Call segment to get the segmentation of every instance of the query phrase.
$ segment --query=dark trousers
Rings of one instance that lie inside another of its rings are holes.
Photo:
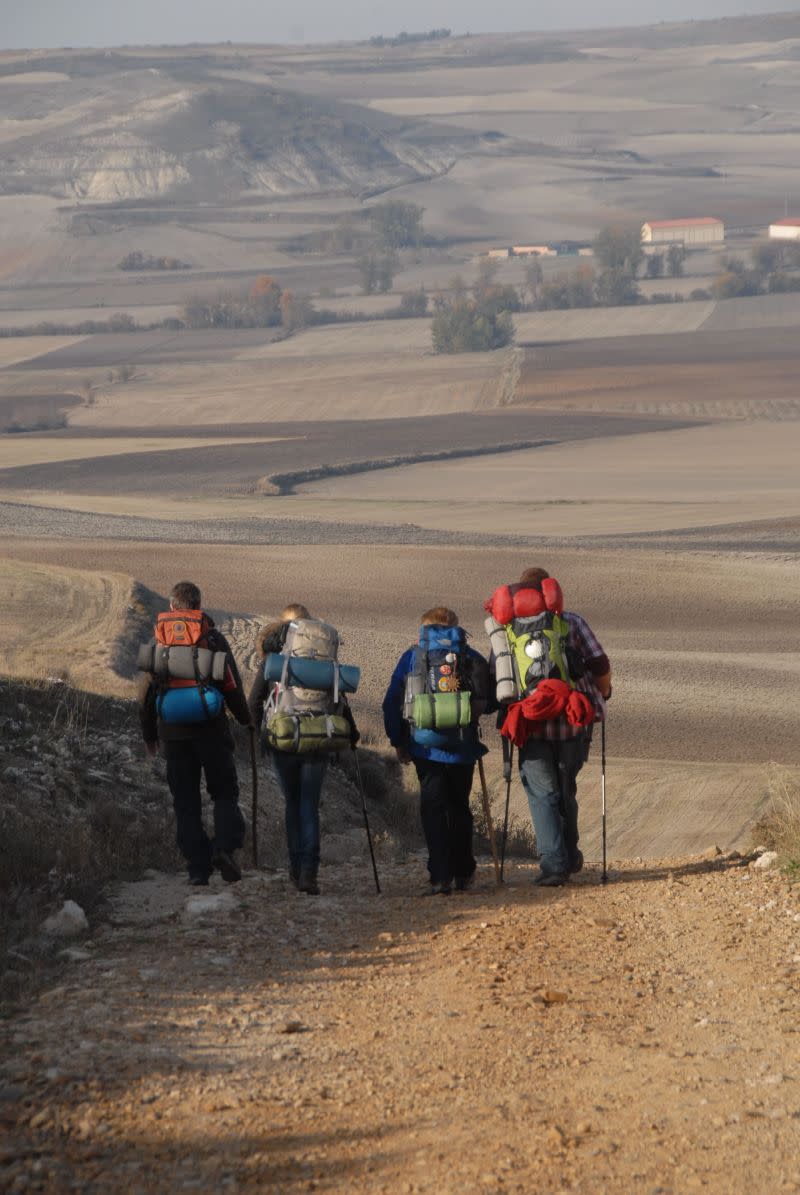
[[[169,788],[172,795],[177,825],[177,844],[186,861],[190,876],[208,876],[212,869],[212,857],[218,851],[234,851],[242,846],[245,833],[245,822],[238,803],[239,790],[233,749],[213,735],[208,737],[164,743]],[[207,790],[213,801],[214,837],[209,839],[203,824],[201,786],[203,774]]]
[[[279,784],[285,800],[285,822],[291,875],[296,881],[302,874],[316,878],[320,857],[320,825],[319,810],[321,791],[328,760],[326,755],[297,755],[275,752],[272,758]]]
[[[473,819],[469,804],[469,797],[473,780],[474,764],[447,764],[435,761],[414,759],[420,786],[420,805],[422,825],[429,853],[428,868],[432,884],[446,883],[453,879],[467,879],[475,872],[476,862],[472,853]]]

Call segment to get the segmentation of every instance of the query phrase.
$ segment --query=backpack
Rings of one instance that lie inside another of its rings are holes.
[[[468,662],[466,656],[466,634],[462,627],[422,626],[420,630],[418,643],[415,647],[412,669],[406,676],[404,699],[404,717],[410,728],[412,739],[421,746],[449,749],[462,740],[472,722],[472,712]]]
[[[556,678],[572,686],[582,671],[569,645],[570,624],[563,616],[563,594],[557,580],[548,577],[542,581],[541,591],[520,584],[500,586],[484,605],[490,616],[484,621],[495,658],[497,702],[504,705],[529,695],[542,680]]]
[[[229,683],[226,651],[213,651],[208,646],[208,634],[213,624],[203,612],[198,610],[171,610],[158,615],[154,633],[156,639],[140,647],[137,658],[137,668],[153,674],[157,686],[156,709],[159,718],[169,723],[193,724],[214,719],[223,711],[224,699],[220,687]]]
[[[296,754],[312,754],[325,751],[339,751],[351,745],[351,724],[345,714],[341,667],[338,663],[339,635],[335,628],[319,620],[297,619],[289,624],[283,650],[278,657],[273,653],[267,656],[264,667],[265,678],[275,683],[265,711],[265,731],[268,744],[273,750]],[[298,683],[305,676],[313,677],[322,687],[310,688]],[[302,667],[300,661],[313,663],[314,667]],[[280,679],[275,680],[278,663],[280,660]],[[293,667],[293,660],[298,660],[297,668]]]

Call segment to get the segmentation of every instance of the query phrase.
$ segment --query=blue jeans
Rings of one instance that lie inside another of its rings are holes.
[[[272,758],[279,784],[285,800],[285,822],[291,875],[296,879],[303,873],[316,877],[320,859],[320,831],[319,808],[321,791],[328,760],[324,755],[296,755],[274,752]]]
[[[568,874],[578,855],[578,831],[577,776],[588,756],[591,739],[590,733],[562,742],[530,738],[520,753],[519,762],[520,777],[527,796],[539,852],[541,869],[544,874]]]

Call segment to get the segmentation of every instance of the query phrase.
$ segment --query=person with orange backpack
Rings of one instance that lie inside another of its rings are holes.
[[[201,592],[193,582],[181,581],[171,590],[169,611],[158,615],[153,640],[139,648],[138,667],[146,674],[139,694],[139,713],[147,753],[155,757],[162,743],[177,823],[177,844],[185,859],[191,886],[206,886],[215,868],[226,882],[240,881],[242,872],[234,856],[244,842],[245,822],[239,804],[239,790],[233,742],[226,710],[230,711],[241,725],[250,727],[251,720],[241,679],[228,642],[201,607]],[[201,783],[203,777],[214,808],[214,834],[210,839],[203,825]]]

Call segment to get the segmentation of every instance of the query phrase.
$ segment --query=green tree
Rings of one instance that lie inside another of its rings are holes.
[[[595,294],[598,305],[603,306],[625,306],[637,304],[641,299],[641,293],[633,276],[623,268],[602,270],[597,276],[595,284]]]
[[[654,279],[661,278],[664,273],[664,257],[663,253],[647,254],[645,274],[648,279]]]
[[[632,278],[636,277],[643,255],[640,226],[618,224],[606,226],[600,230],[593,244],[594,256],[602,272],[613,271],[626,274]]]
[[[543,282],[543,271],[541,263],[537,255],[527,260],[524,267],[525,289],[528,296],[528,301],[530,306],[535,308],[538,302],[541,289]]]
[[[590,266],[581,265],[567,277],[567,295],[569,308],[585,308],[593,306],[595,301],[596,278],[594,270]]]
[[[424,232],[422,225],[423,208],[415,204],[400,200],[392,200],[372,207],[367,214],[380,245],[388,249],[397,249],[417,246],[422,243]]]
[[[674,278],[683,276],[686,256],[686,248],[681,244],[671,244],[667,252],[667,268],[669,276]]]
[[[487,351],[506,346],[513,341],[514,331],[511,315],[507,310],[496,314],[483,310],[480,303],[473,297],[463,294],[456,296],[438,296],[435,302],[435,311],[432,323],[432,340],[435,353],[459,353]]]
[[[391,290],[394,277],[397,270],[398,264],[396,255],[392,253],[368,253],[361,257],[357,263],[363,294],[387,293]]]
[[[755,295],[761,292],[761,279],[755,272],[742,269],[735,269],[728,267],[716,277],[712,284],[712,293],[714,298],[721,300]]]
[[[780,242],[772,239],[764,239],[757,242],[752,246],[750,254],[752,263],[755,270],[764,275],[771,275],[782,268],[784,259],[783,246]]]
[[[398,313],[404,317],[417,317],[426,316],[428,309],[428,296],[423,287],[418,289],[408,292],[402,296],[398,309]]]

